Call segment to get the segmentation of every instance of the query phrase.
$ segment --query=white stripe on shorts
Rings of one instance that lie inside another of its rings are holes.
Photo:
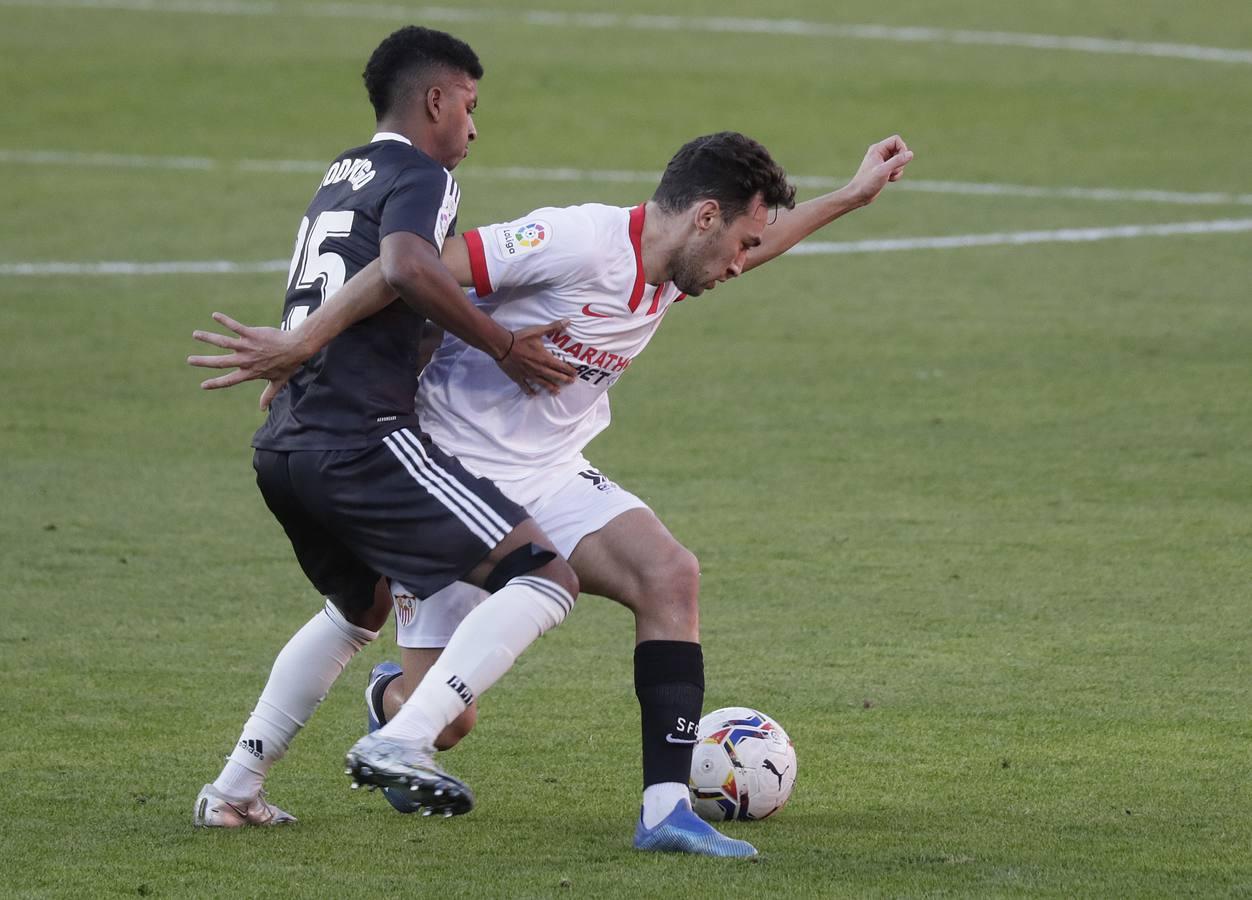
[[[430,495],[438,500],[472,533],[489,547],[495,547],[503,538],[505,534],[487,530],[489,526],[466,510],[463,505],[447,495],[440,485],[433,482],[422,472],[414,466],[412,456],[391,434],[382,440],[410,474]]]
[[[401,429],[395,434],[401,437],[401,442],[409,451],[415,451],[421,459],[413,458],[415,462],[433,477],[440,480],[448,489],[465,500],[479,514],[486,524],[499,529],[501,533],[501,538],[513,530],[512,526],[506,521],[485,501],[475,494],[460,481],[432,461],[426,453],[419,439],[409,429]]]

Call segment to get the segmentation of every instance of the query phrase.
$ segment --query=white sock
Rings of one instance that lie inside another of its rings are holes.
[[[278,654],[263,692],[223,770],[214,785],[222,795],[232,800],[245,801],[256,796],[270,767],[284,755],[293,737],[315,711],[331,686],[355,654],[379,634],[356,626],[347,621],[329,599],[324,608],[298,631]]]
[[[641,815],[644,827],[649,829],[653,828],[674,810],[675,806],[681,801],[690,804],[689,786],[675,782],[652,784],[644,789]]]
[[[457,627],[448,645],[400,710],[378,733],[391,738],[433,746],[438,734],[505,673],[523,651],[541,635],[561,622],[572,608],[574,600],[562,587],[543,577],[524,575],[513,579],[477,606]]]

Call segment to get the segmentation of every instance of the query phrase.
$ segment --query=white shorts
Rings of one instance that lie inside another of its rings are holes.
[[[644,502],[603,475],[581,458],[576,466],[564,467],[558,472],[546,472],[515,482],[496,482],[499,489],[510,499],[524,505],[561,555],[568,558],[583,538],[601,529],[616,517],[632,509],[648,507]],[[483,589],[458,581],[422,601],[401,584],[391,582],[398,644],[402,648],[429,649],[445,647],[461,620],[488,595]]]

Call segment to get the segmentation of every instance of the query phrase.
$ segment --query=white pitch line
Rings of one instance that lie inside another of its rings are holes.
[[[228,261],[190,261],[156,262],[115,261],[97,262],[42,262],[0,263],[0,277],[30,276],[128,276],[228,274],[255,274],[288,271],[289,261],[272,260],[248,263]]]
[[[21,165],[153,169],[196,170],[212,170],[220,168],[219,163],[209,158],[174,156],[151,156],[109,153],[91,153],[51,150],[0,150],[0,163],[17,164]]]
[[[823,255],[886,252],[925,249],[956,249],[985,246],[1088,242],[1121,239],[1226,233],[1252,232],[1252,219],[1225,219],[1209,221],[1031,231],[840,242],[803,242],[787,252],[798,255]]]
[[[892,190],[972,196],[1083,200],[1101,202],[1142,202],[1184,205],[1252,205],[1252,193],[1212,192],[1189,192],[1154,189],[1093,188],[1070,186],[1057,187],[917,179],[905,179],[893,186]],[[271,160],[249,159],[221,161],[204,157],[154,156],[45,150],[0,150],[0,164],[243,172],[247,173],[322,174],[329,162],[310,160]],[[624,170],[522,167],[518,166],[492,167],[470,164],[463,172],[463,179],[471,184],[475,178],[533,182],[655,185],[660,177],[656,172]],[[822,190],[836,189],[845,182],[832,176],[798,175],[790,178],[797,186]]]
[[[1051,187],[994,183],[983,183],[913,179],[906,179],[893,186],[893,190],[954,194],[970,196],[1003,196],[1052,199],[1071,199],[1114,202],[1132,201],[1189,205],[1252,205],[1252,193],[1210,192],[1186,192],[1156,189],[1123,189],[1119,188]],[[796,178],[796,182],[804,186],[804,178]]]
[[[984,246],[1087,242],[1133,238],[1252,232],[1252,218],[1159,224],[1067,229],[841,242],[804,242],[789,250],[787,255],[830,255],[872,253],[925,249],[958,249]],[[0,277],[33,276],[71,276],[201,274],[255,274],[287,271],[290,263],[284,259],[248,263],[227,261],[133,262],[52,262],[0,263]]]
[[[293,16],[445,22],[482,22],[551,27],[696,33],[726,33],[756,35],[783,35],[803,38],[867,40],[965,46],[974,45],[1179,59],[1252,66],[1252,50],[1160,42],[1149,42],[1090,37],[923,27],[897,27],[867,24],[840,24],[794,19],[778,19],[589,13],[506,9],[468,10],[444,7],[427,7],[380,4],[241,2],[234,0],[0,0],[0,6],[195,14],[218,16]]]

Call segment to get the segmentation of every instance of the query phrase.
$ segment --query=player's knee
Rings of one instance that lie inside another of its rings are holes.
[[[481,583],[489,593],[494,593],[514,578],[527,575],[543,578],[557,585],[567,592],[572,599],[577,597],[579,590],[578,578],[569,562],[542,544],[529,542],[508,552],[500,559],[494,561],[489,572],[475,576],[482,578]]]
[[[699,588],[700,566],[697,557],[685,547],[675,542],[649,569],[647,577],[651,588],[670,597],[672,602],[695,602],[698,597]]]
[[[558,556],[548,562],[533,573],[558,585],[568,593],[571,599],[576,600],[580,590],[580,586],[577,574],[567,560]]]
[[[335,605],[345,620],[357,627],[373,632],[380,630],[390,614],[392,606],[391,594],[386,579],[381,578],[367,589],[363,587],[350,592],[346,591],[330,595],[328,599]]]
[[[513,550],[498,561],[483,582],[485,589],[493,594],[514,585],[523,593],[535,624],[541,634],[557,626],[571,610],[580,590],[578,577],[568,561],[542,545],[533,542]]]
[[[675,541],[664,553],[658,554],[642,577],[639,595],[634,604],[637,610],[685,622],[698,620],[698,606],[700,567],[697,556]]]
[[[472,731],[476,724],[477,716],[477,709],[476,704],[470,706],[441,732],[435,742],[436,749],[441,751],[451,749]]]

